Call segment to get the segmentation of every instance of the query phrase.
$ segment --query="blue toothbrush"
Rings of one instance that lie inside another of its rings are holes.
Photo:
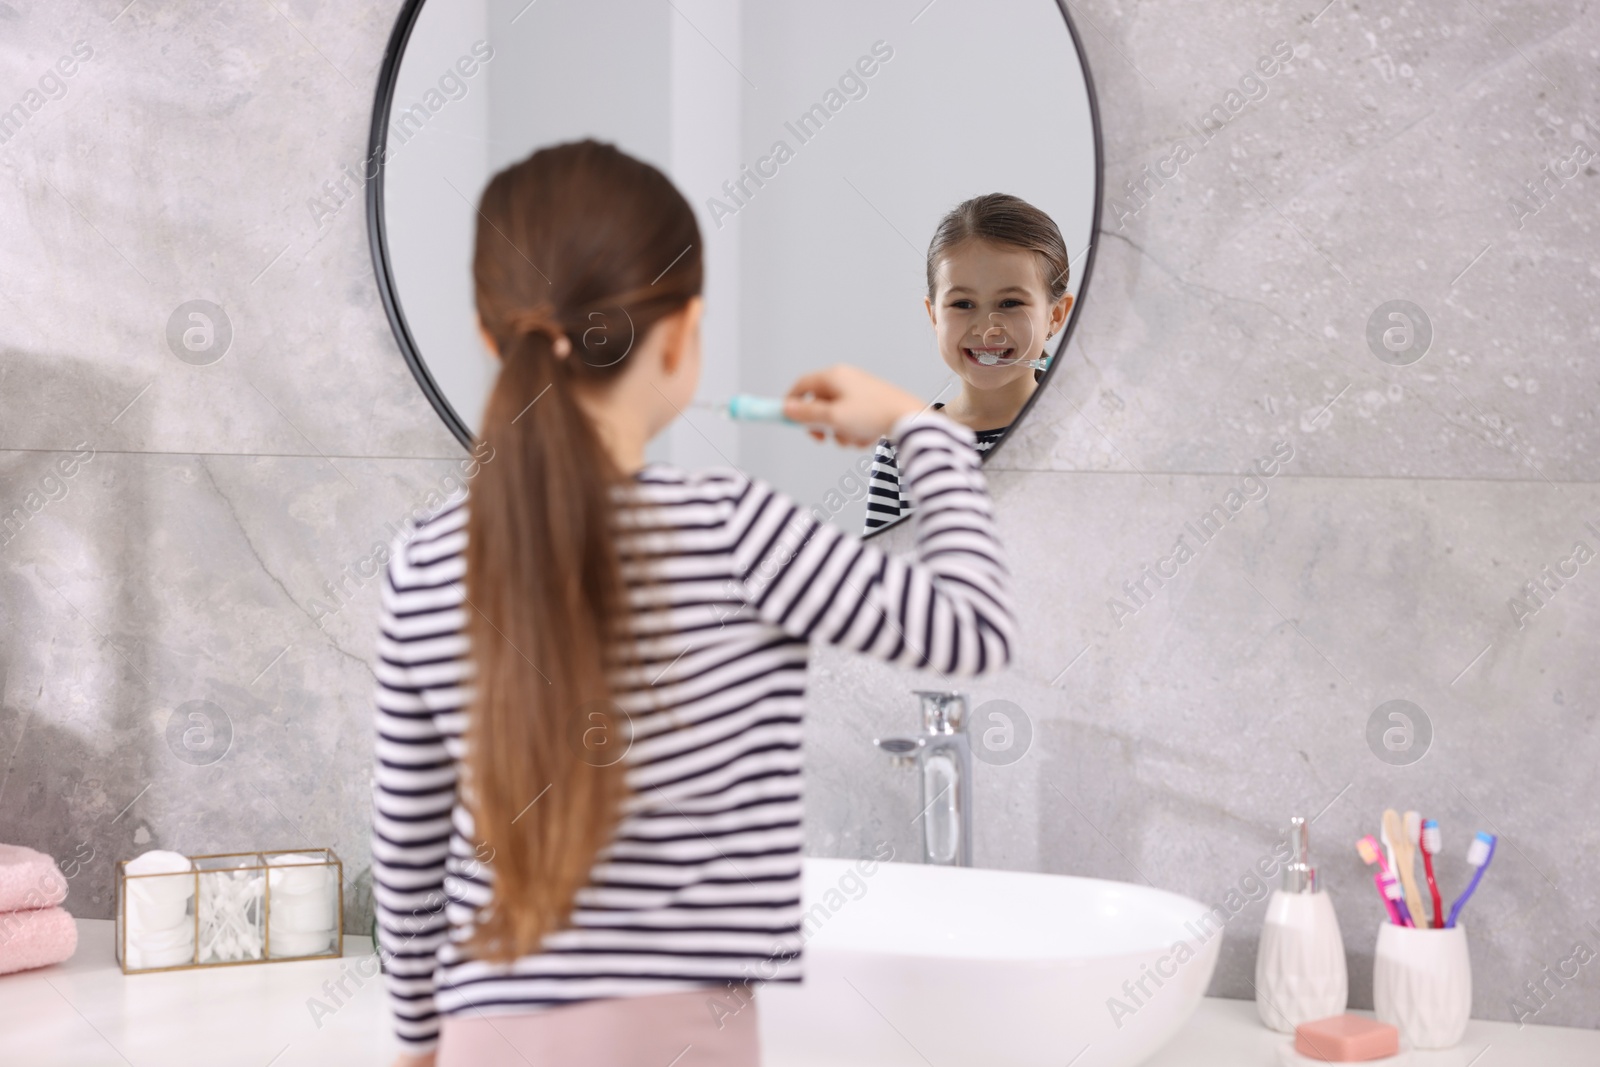
[[[795,423],[783,415],[783,399],[742,394],[736,394],[724,403],[697,402],[691,406],[699,408],[713,408],[729,418],[742,421]]]
[[[1479,831],[1470,845],[1467,860],[1476,870],[1467,888],[1453,904],[1445,927],[1455,927],[1459,913],[1477,888],[1493,856],[1497,841],[1496,835]]]

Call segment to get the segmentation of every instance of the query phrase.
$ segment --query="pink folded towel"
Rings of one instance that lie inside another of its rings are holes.
[[[59,906],[0,913],[0,975],[62,962],[74,955],[77,944],[77,931],[72,916]]]
[[[0,913],[26,909],[50,908],[66,899],[68,888],[66,879],[53,859],[46,854],[24,846],[0,844]]]

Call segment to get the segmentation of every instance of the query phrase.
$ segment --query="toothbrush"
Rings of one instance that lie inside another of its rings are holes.
[[[1431,896],[1433,920],[1432,924],[1433,928],[1442,928],[1444,917],[1440,892],[1436,883],[1432,857],[1442,849],[1442,834],[1436,820],[1428,819],[1423,821],[1420,842],[1426,878]]]
[[[1455,927],[1459,913],[1477,888],[1479,883],[1493,856],[1497,841],[1497,835],[1479,831],[1468,849],[1468,863],[1477,868],[1468,887],[1454,903],[1445,926],[1449,928]]]
[[[732,419],[743,421],[794,423],[782,414],[784,401],[780,398],[762,397],[745,394],[736,394],[724,403],[718,404],[701,401],[694,402],[691,406],[698,408],[711,408]]]
[[[1392,871],[1397,869],[1396,861],[1393,848],[1393,843],[1390,838],[1385,820],[1380,815],[1380,832],[1379,837],[1381,841],[1384,853],[1387,859],[1387,866]]]
[[[1387,869],[1398,878],[1398,865],[1394,848],[1394,842],[1390,835],[1388,823],[1384,816],[1380,816],[1380,832],[1378,836],[1381,842],[1386,861]]]
[[[1422,819],[1419,813],[1413,810],[1404,811],[1402,820],[1405,838],[1408,845],[1414,852],[1419,848],[1422,823]]]
[[[974,357],[981,364],[987,366],[1005,365],[1010,366],[1024,366],[1040,370],[1047,369],[1049,364],[1049,356],[1031,359],[1021,359],[1005,361],[993,353],[985,352]]]
[[[1389,875],[1385,887],[1385,892],[1394,902],[1401,919],[1401,925],[1414,929],[1416,925],[1403,898],[1403,892],[1399,882]]]
[[[1424,920],[1421,925],[1428,928],[1432,927],[1437,915],[1437,908],[1430,908],[1427,914],[1433,918],[1423,917],[1421,905],[1429,902],[1427,896],[1422,890],[1426,880],[1418,881],[1415,871],[1417,858],[1421,851],[1421,840],[1423,819],[1417,811],[1411,810],[1405,812],[1403,816],[1404,832],[1408,851],[1411,857],[1408,866],[1417,894],[1419,905],[1417,918]],[[1426,873],[1426,864],[1424,860],[1424,876]]]
[[[1401,925],[1398,913],[1387,894],[1387,890],[1380,872],[1374,871],[1373,878],[1375,886],[1380,894],[1380,898],[1384,903],[1390,922],[1395,925]]]
[[[1378,841],[1369,837],[1372,842],[1384,883],[1385,896],[1394,900],[1401,925],[1414,926],[1414,921],[1403,895],[1403,891],[1392,862],[1392,848],[1390,852],[1390,859],[1386,863],[1384,851],[1377,849]],[[1391,846],[1392,842],[1386,831],[1380,831],[1386,847]]]
[[[1400,896],[1398,885],[1389,873],[1377,840],[1370,835],[1366,835],[1357,842],[1358,852],[1365,864],[1369,866],[1377,865],[1377,869],[1374,873],[1374,884],[1378,889],[1383,900],[1391,921],[1395,925],[1409,925],[1399,909],[1404,906]]]
[[[1404,898],[1402,888],[1392,869],[1387,863],[1377,841],[1369,835],[1365,840],[1379,869],[1377,879],[1386,901],[1392,903],[1396,924],[1410,927],[1415,925]],[[1367,858],[1364,850],[1362,858]],[[1369,864],[1374,860],[1368,860]]]
[[[1419,920],[1421,925],[1426,925],[1423,897],[1419,891],[1415,878],[1415,848],[1416,836],[1420,831],[1420,819],[1415,812],[1408,812],[1404,820],[1393,808],[1384,812],[1384,826],[1386,834],[1394,847],[1394,853],[1397,861],[1396,874],[1404,888],[1408,910],[1415,920]],[[1415,818],[1416,830],[1411,829]]]

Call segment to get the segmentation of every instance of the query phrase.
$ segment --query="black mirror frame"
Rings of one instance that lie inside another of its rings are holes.
[[[365,163],[366,209],[370,252],[381,299],[399,348],[419,386],[450,431],[469,452],[475,447],[472,433],[440,389],[424,361],[404,316],[388,255],[388,241],[383,207],[387,132],[394,89],[405,48],[425,0],[406,0],[388,41],[378,79]],[[1096,259],[1098,240],[1091,236],[1073,308],[1048,366],[1035,390],[1006,431],[983,456],[985,461],[998,452],[1035,405],[1059,367],[1081,313]],[[1101,123],[1095,84],[1080,36],[1071,17],[1066,0],[1055,0],[1075,49],[1087,92],[1095,158],[1095,181],[1092,236],[1100,232],[1104,192],[1104,156]],[[900,518],[862,535],[866,538],[898,526]]]

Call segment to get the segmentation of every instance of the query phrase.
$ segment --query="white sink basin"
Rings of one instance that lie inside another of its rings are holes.
[[[765,1067],[1131,1067],[1149,1058],[1189,1020],[1207,987],[1220,949],[1221,932],[1203,904],[1172,893],[1124,883],[1066,876],[863,861],[806,859],[803,878],[807,913],[802,985],[766,984],[757,995]]]

